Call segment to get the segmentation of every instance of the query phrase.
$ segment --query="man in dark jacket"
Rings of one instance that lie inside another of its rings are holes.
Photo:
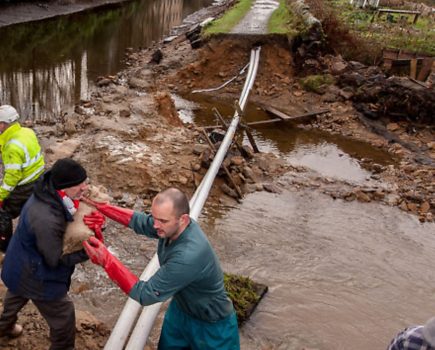
[[[63,238],[68,222],[73,221],[73,215],[77,209],[80,199],[87,187],[87,175],[85,169],[77,162],[68,158],[57,160],[50,171],[45,173],[42,180],[36,184],[33,195],[29,199],[22,210],[17,228],[11,239],[3,264],[1,275],[3,281],[8,289],[3,303],[4,307],[3,312],[0,317],[0,335],[16,337],[22,333],[22,327],[16,323],[18,313],[30,299],[48,323],[50,330],[51,350],[74,350],[75,336],[75,312],[73,303],[67,293],[69,289],[72,275],[76,264],[84,261],[88,258],[84,250],[62,256]]]

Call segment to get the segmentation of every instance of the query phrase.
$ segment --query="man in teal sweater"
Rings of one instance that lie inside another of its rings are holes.
[[[189,215],[189,203],[185,194],[178,189],[170,188],[159,193],[152,202],[151,214],[147,215],[143,213],[102,203],[92,203],[99,211],[108,217],[129,227],[138,233],[158,240],[158,256],[161,268],[147,281],[141,281],[115,258],[100,241],[91,237],[89,241],[83,244],[92,262],[103,266],[111,279],[118,284],[121,289],[142,305],[148,305],[167,300],[173,297],[165,316],[158,349],[240,349],[239,337],[236,317],[232,303],[228,297],[224,287],[222,270],[218,258],[205,235],[197,223]],[[92,225],[92,217],[87,224]]]

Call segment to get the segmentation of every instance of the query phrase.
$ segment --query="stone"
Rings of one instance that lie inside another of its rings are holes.
[[[209,148],[209,146],[204,144],[195,144],[192,150],[193,154],[198,155],[202,154],[205,150]]]
[[[125,118],[126,118],[130,117],[131,113],[129,110],[123,109],[124,110],[120,110],[119,113],[120,117]]]
[[[221,185],[221,190],[226,194],[233,198],[237,199],[238,197],[237,192],[228,186],[228,185],[224,183],[224,184]]]
[[[426,201],[422,203],[420,207],[420,212],[423,213],[428,213],[430,209],[430,204]]]
[[[362,202],[370,202],[371,200],[370,196],[362,191],[361,190],[357,190],[356,192],[355,190],[355,195],[357,199],[358,200]]]
[[[282,192],[280,188],[277,186],[273,184],[269,183],[264,183],[263,186],[264,190],[271,193],[280,193]]]
[[[413,213],[417,213],[418,209],[417,211],[417,204],[412,202],[408,202],[407,205],[408,210],[412,212]]]
[[[388,123],[387,126],[387,130],[390,131],[396,131],[401,127],[396,123]]]
[[[241,166],[244,162],[244,158],[241,156],[232,156],[230,160],[231,164],[237,166]]]

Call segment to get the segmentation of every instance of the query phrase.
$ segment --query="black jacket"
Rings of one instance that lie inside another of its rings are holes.
[[[19,223],[9,245],[3,264],[1,276],[5,284],[12,293],[36,300],[56,300],[61,298],[68,292],[75,265],[88,259],[84,250],[62,256],[63,239],[68,221],[73,221],[72,215],[66,210],[61,198],[53,186],[50,178],[52,173],[48,171],[40,182],[35,185],[34,192],[24,206],[20,216]]]

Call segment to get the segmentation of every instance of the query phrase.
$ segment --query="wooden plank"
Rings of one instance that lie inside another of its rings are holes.
[[[418,59],[414,58],[410,60],[410,76],[412,79],[416,79],[417,71],[417,60]]]
[[[376,10],[379,12],[390,13],[407,14],[421,14],[421,12],[420,11],[410,10],[403,10],[393,9],[389,9],[383,8],[385,9],[380,9]]]
[[[388,49],[384,49],[383,52],[383,58],[386,59],[397,59],[398,57],[398,50]]]
[[[287,120],[293,118],[286,114],[270,106],[266,106],[264,107],[265,111],[266,111],[272,114],[273,114],[279,118],[283,120]]]
[[[255,126],[268,124],[282,121],[289,122],[299,122],[306,121],[318,115],[326,113],[331,111],[328,108],[327,110],[323,110],[309,113],[301,115],[295,116],[288,116],[284,119],[280,117],[268,120],[253,122],[246,124],[249,126]]]
[[[252,122],[246,124],[244,125],[251,126],[256,126],[270,124],[278,122],[301,122],[304,118],[309,119],[317,115],[318,115],[330,112],[330,111],[331,110],[327,109],[326,110],[322,110],[305,114],[296,116],[292,116],[286,119],[278,118],[271,119]],[[210,126],[206,126],[202,127],[203,129],[208,130],[213,129],[222,128],[222,125],[214,125]]]
[[[421,81],[425,81],[429,75],[432,69],[434,63],[434,59],[432,58],[427,58],[423,60],[423,62],[422,67],[417,77],[417,80]]]
[[[260,152],[257,146],[254,138],[252,134],[248,128],[245,128],[245,132],[251,145],[253,149],[254,153],[258,153]]]

